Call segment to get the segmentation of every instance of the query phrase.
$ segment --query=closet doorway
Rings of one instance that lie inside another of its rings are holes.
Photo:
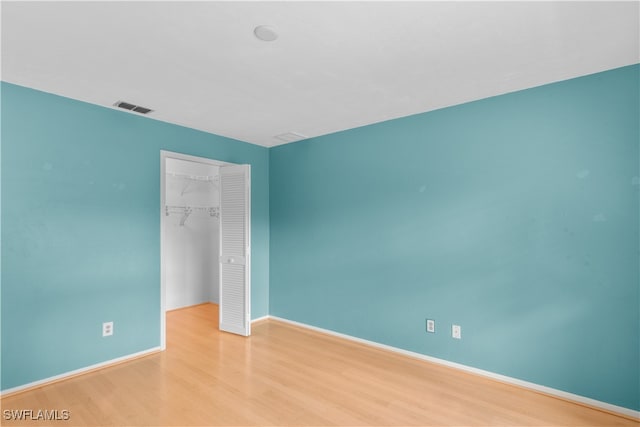
[[[233,164],[215,160],[161,150],[161,344],[162,349],[166,348],[166,311],[209,302],[219,305],[219,330],[250,336],[250,166]]]

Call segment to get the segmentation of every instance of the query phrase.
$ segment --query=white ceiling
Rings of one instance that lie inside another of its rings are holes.
[[[282,144],[274,136],[292,131],[311,137],[422,112],[640,62],[638,2],[389,2],[2,2],[2,80],[104,106],[122,100],[154,109],[149,117],[265,146]],[[280,34],[275,42],[262,42],[253,36],[255,26],[270,25]]]

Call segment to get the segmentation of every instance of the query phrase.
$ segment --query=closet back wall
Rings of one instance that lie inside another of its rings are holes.
[[[192,212],[186,219],[179,208],[170,210],[170,215],[165,215],[164,230],[166,239],[163,243],[165,252],[166,308],[168,310],[209,302],[219,303],[219,223],[218,216],[213,216],[206,210],[198,208],[219,208],[219,182],[217,178],[220,170],[217,166],[175,159],[166,158],[166,184],[165,198],[167,206],[192,207]]]
[[[111,109],[80,102],[3,82],[1,88],[2,112],[1,183],[2,211],[1,386],[4,390],[159,346],[160,340],[160,149],[242,164],[252,164],[252,314],[254,318],[268,315],[268,251],[269,229],[268,204],[268,152],[265,148]],[[114,321],[114,336],[102,339],[101,326],[104,321]]]

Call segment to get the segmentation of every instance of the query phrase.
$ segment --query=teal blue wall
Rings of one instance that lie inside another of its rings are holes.
[[[9,84],[2,83],[1,203],[2,207],[2,297],[1,302],[2,390],[160,345],[160,149],[238,163],[250,163],[252,169],[252,316],[258,317],[268,314],[269,226],[268,149],[114,110],[72,100]],[[108,339],[101,338],[101,323],[108,320],[115,321],[115,335]]]
[[[637,65],[277,147],[270,150],[270,314],[552,387],[640,411],[639,226],[639,69]],[[463,340],[450,339],[451,323],[461,324]],[[427,317],[436,319],[437,334],[429,335],[424,331]]]
[[[159,345],[159,153],[160,149],[252,165],[252,302],[254,319],[268,313],[564,390],[633,409],[640,410],[639,225],[639,69],[638,65],[269,149],[8,84],[2,82],[1,173],[1,300],[2,390]],[[115,320],[116,334],[107,341],[98,331],[103,320]],[[462,324],[463,340],[449,339],[450,323]],[[423,331],[426,317],[437,319],[437,333],[429,336]]]

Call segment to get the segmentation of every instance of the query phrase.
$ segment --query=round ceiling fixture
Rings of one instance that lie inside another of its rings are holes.
[[[277,39],[278,35],[272,27],[263,25],[257,26],[254,30],[254,35],[259,39],[263,41],[273,41]]]

